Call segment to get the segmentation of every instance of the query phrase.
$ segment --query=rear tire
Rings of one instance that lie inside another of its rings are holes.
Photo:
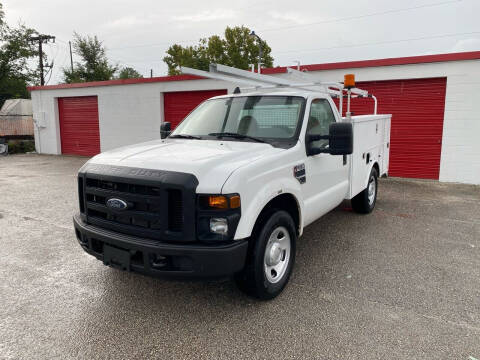
[[[271,213],[254,231],[245,269],[235,277],[236,283],[241,290],[251,296],[264,300],[272,299],[279,295],[286,285],[289,279],[294,266],[297,234],[295,228],[295,224],[290,214],[282,210],[276,210]]]
[[[365,214],[371,213],[375,206],[377,197],[378,183],[378,173],[376,169],[372,168],[367,186],[364,190],[355,196],[351,201],[352,207],[354,211],[358,213]]]

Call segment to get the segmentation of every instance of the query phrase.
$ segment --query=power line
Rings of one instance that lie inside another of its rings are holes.
[[[66,60],[67,55],[66,51],[62,51],[63,57],[61,61],[57,61],[57,57],[59,60],[59,54],[62,49],[63,45],[58,43],[55,43],[55,53],[53,53],[53,49],[51,47],[52,51],[52,67],[45,75],[45,77],[49,76],[47,81],[46,79],[45,84],[48,85],[53,75],[54,79],[59,76],[60,76],[61,72],[64,67]],[[54,75],[55,72],[55,77]]]
[[[312,26],[322,24],[340,22],[365,18],[390,14],[409,11],[414,10],[445,5],[455,3],[459,3],[464,0],[448,0],[450,1],[445,1],[427,4],[411,7],[396,9],[387,10],[379,12],[340,18],[329,19],[316,22],[273,28],[261,29],[257,31],[261,32],[276,31],[297,28]],[[129,46],[117,47],[109,48],[109,50],[118,50],[132,48],[146,47],[168,45],[173,43],[165,41],[156,43],[133,45]],[[198,41],[198,39],[189,39],[187,40],[174,41],[174,43],[186,43],[194,41]]]
[[[402,12],[444,5],[461,2],[464,0],[452,0],[440,2],[421,5],[407,8],[395,9],[372,13],[368,14],[358,15],[340,18],[329,19],[316,22],[302,24],[273,28],[257,30],[263,32],[282,30],[297,28],[306,27],[316,25],[354,20],[383,15],[385,15]]]
[[[461,2],[464,0],[449,0],[410,7],[398,9],[394,9],[354,16],[340,18],[328,19],[321,21],[309,23],[259,30],[263,32],[270,31],[277,31],[287,29],[307,27],[321,24],[341,22],[365,18],[415,10],[446,5]],[[299,50],[273,51],[274,54],[281,54],[301,52],[305,53],[344,48],[359,47],[373,45],[382,45],[398,43],[410,41],[417,41],[466,35],[479,34],[480,32],[469,32],[465,33],[460,33],[421,37],[395,40],[372,42],[349,45],[343,45],[319,48]],[[110,48],[106,47],[108,51],[113,50],[117,50],[133,48],[158,46],[172,44],[172,42],[161,42],[155,43]],[[163,61],[149,60],[140,60],[126,61],[122,59],[110,58],[114,61],[122,65],[136,67],[131,64],[152,63],[158,63]],[[175,43],[185,43],[199,40],[197,39],[175,41]],[[61,39],[57,39],[64,44],[68,48],[68,42]]]
[[[480,34],[480,31],[476,32],[459,33],[451,34],[447,34],[435,36],[419,37],[416,38],[402,39],[390,41],[371,42],[367,43],[347,45],[328,47],[312,49],[296,50],[283,51],[275,52],[277,54],[305,52],[315,52],[325,50],[329,50],[343,48],[359,47],[363,46],[376,45],[382,45],[387,44],[404,42],[411,41],[415,41],[433,39],[442,38],[458,36],[467,35]]]
[[[46,74],[46,76],[49,75],[48,80],[44,83],[48,85],[49,82],[52,76],[53,72],[52,70],[53,66],[52,66]]]
[[[164,42],[154,43],[138,45],[134,45],[122,47],[117,47],[109,48],[106,50],[120,50],[132,48],[147,47],[158,46],[167,45],[171,45],[172,43],[171,41],[166,41]],[[186,43],[196,41],[198,41],[198,37],[197,39],[191,39],[187,40],[175,41],[174,43]]]
[[[54,49],[51,47],[48,48],[51,50],[51,57],[52,59],[50,64],[49,69],[44,76],[45,78],[49,75],[48,80],[45,81],[46,86],[49,82],[52,76],[54,67],[55,65],[55,61],[58,55],[59,51],[58,43],[57,45],[56,43]],[[48,54],[47,57],[48,59]]]
[[[313,52],[317,51],[337,49],[342,48],[348,48],[365,46],[374,45],[384,45],[394,43],[398,43],[410,41],[416,41],[433,39],[460,36],[469,35],[480,34],[480,30],[479,32],[472,32],[458,33],[438,35],[421,37],[404,39],[393,40],[385,41],[371,42],[356,44],[346,45],[342,45],[327,47],[320,48],[292,50],[278,51],[271,51],[275,54],[281,54],[303,52]],[[130,64],[134,64],[150,62],[151,63],[158,63],[163,62],[163,60],[133,59],[128,61]]]
[[[480,31],[471,32],[437,35],[404,39],[384,41],[372,42],[357,44],[347,45],[343,45],[311,49],[278,51],[273,52],[276,54],[297,53],[307,53],[312,52],[312,53],[325,50],[330,50],[344,48],[360,47],[364,46],[377,45],[382,45],[405,42],[410,41],[417,41],[435,39],[452,37],[459,36],[471,35],[480,34]],[[113,60],[121,64],[121,65],[135,67],[135,66],[131,64],[151,63],[159,63],[163,60],[132,60],[128,61],[117,59],[111,59]]]
[[[121,65],[128,66],[134,66],[130,64],[130,63],[124,60],[120,59],[116,57],[114,58],[110,56],[107,57],[114,62],[118,63]],[[63,40],[63,39],[58,38],[55,40],[57,40],[64,44],[63,46],[65,47],[66,51],[70,51],[70,41]],[[108,46],[106,46],[106,50],[107,52],[111,50]],[[72,54],[75,54],[74,50],[73,52],[72,50]]]

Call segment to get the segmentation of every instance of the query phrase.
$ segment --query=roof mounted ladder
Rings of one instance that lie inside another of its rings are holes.
[[[209,72],[185,67],[181,67],[181,72],[185,74],[195,75],[208,78],[232,82],[236,84],[247,85],[248,87],[242,89],[252,89],[257,90],[264,89],[287,88],[293,88],[306,91],[312,91],[328,93],[332,93],[322,82],[316,81],[304,81],[300,82],[285,78],[276,77],[268,75],[260,74],[219,64],[210,64]]]
[[[375,115],[377,110],[377,100],[373,95],[369,95],[366,90],[355,88],[346,89],[342,83],[334,82],[322,82],[315,79],[308,73],[297,70],[291,68],[287,68],[288,78],[270,76],[219,64],[210,64],[208,72],[187,67],[181,67],[180,69],[183,74],[187,74],[199,76],[207,78],[225,81],[240,85],[248,86],[240,89],[245,90],[275,89],[284,88],[291,88],[304,91],[321,92],[339,98],[339,112],[342,114],[344,91],[347,91],[348,105],[347,114],[351,108],[349,107],[351,94],[358,95],[354,97],[372,97],[375,101]]]

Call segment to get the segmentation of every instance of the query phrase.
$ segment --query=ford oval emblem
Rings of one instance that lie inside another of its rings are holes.
[[[115,210],[125,210],[129,207],[128,206],[127,202],[121,199],[115,198],[109,198],[111,199],[107,200],[106,205],[109,208]]]

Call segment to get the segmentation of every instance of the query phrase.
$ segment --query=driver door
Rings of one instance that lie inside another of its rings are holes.
[[[305,220],[305,225],[307,225],[339,205],[348,193],[348,156],[331,155],[327,153],[321,153],[316,155],[307,156],[305,161],[306,179],[306,183],[303,185],[304,201],[306,213]],[[306,132],[306,140],[309,135],[329,135],[329,125],[334,122],[340,121],[338,112],[333,110],[334,103],[328,99],[322,98],[314,98],[311,103]],[[328,140],[319,140],[314,142],[315,146],[328,150]]]

